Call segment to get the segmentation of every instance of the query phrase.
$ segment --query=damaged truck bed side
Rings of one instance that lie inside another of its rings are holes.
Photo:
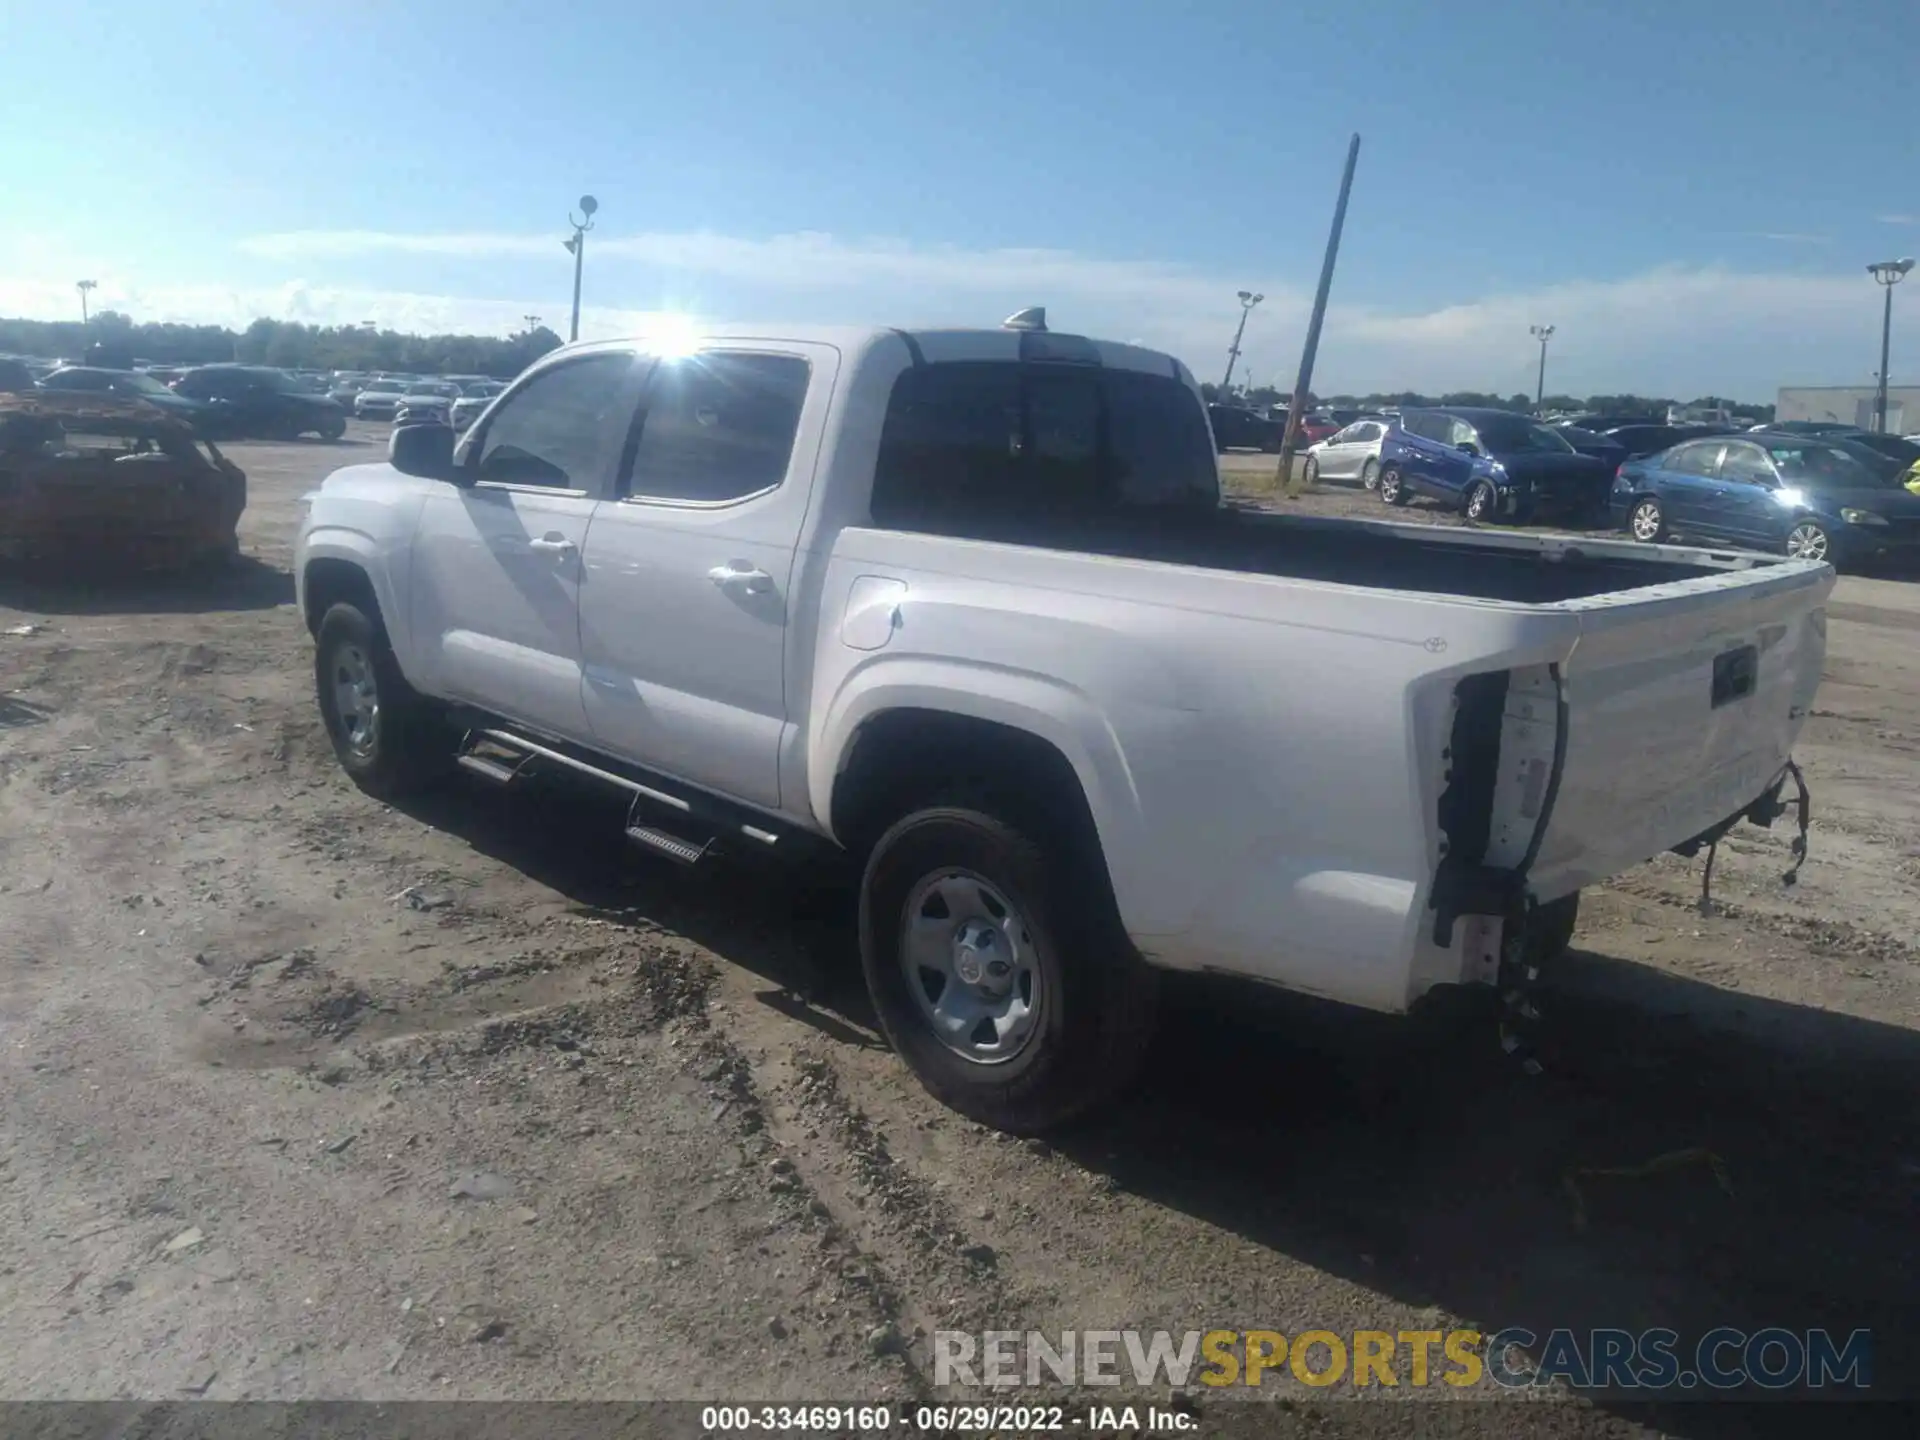
[[[237,550],[237,526],[247,498],[244,472],[175,418],[141,401],[93,394],[0,393],[0,561],[26,566],[118,571],[175,568],[226,559]]]
[[[633,843],[686,863],[729,849],[778,854],[830,843],[859,864],[862,963],[885,1032],[931,1090],[963,1112],[1018,1131],[1051,1125],[1114,1089],[1142,1050],[1156,969],[1219,970],[1373,1009],[1403,1011],[1436,986],[1498,982],[1503,961],[1562,945],[1577,891],[1745,817],[1769,821],[1822,670],[1830,568],[1819,562],[1373,522],[1306,521],[1223,506],[1206,412],[1190,373],[1170,356],[1046,331],[1028,319],[1003,331],[754,330],[566,347],[522,375],[458,443],[426,426],[395,431],[392,463],[340,470],[314,494],[295,557],[324,719],[344,768],[375,794],[403,789],[454,749],[471,775],[516,786],[547,768],[594,776],[631,796]]]

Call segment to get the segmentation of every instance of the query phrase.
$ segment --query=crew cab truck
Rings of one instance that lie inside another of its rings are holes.
[[[962,1113],[1017,1132],[1044,1130],[1113,1092],[1143,1048],[1161,970],[1226,972],[1380,1011],[1403,1011],[1436,986],[1495,983],[1514,961],[1565,946],[1579,889],[1747,818],[1768,823],[1821,672],[1830,568],[1819,562],[1402,524],[1294,518],[1223,504],[1205,406],[1189,371],[1166,354],[1054,332],[1029,311],[997,330],[732,328],[563,347],[518,378],[458,440],[437,424],[398,428],[386,462],[338,470],[310,498],[295,561],[325,727],[346,772],[376,796],[422,783],[452,762],[497,785],[555,768],[587,774],[630,795],[633,842],[689,864],[722,850],[843,854],[860,867],[859,934],[864,973],[887,1037],[934,1095]]]

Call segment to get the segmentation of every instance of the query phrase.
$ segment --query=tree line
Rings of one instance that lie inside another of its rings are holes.
[[[1758,422],[1774,419],[1774,405],[1735,401],[1724,397],[1705,396],[1682,402],[1674,398],[1618,394],[1591,395],[1583,399],[1563,393],[1544,396],[1539,407],[1546,412],[1587,412],[1607,415],[1644,416],[1663,423],[1670,405],[1725,409]],[[1308,396],[1310,406],[1370,410],[1388,407],[1400,408],[1449,407],[1498,409],[1527,414],[1535,413],[1533,397],[1518,393],[1506,396],[1482,392],[1450,392],[1436,396],[1413,392],[1376,392],[1361,396],[1350,395]],[[1275,406],[1286,407],[1291,396],[1268,386],[1231,390],[1226,402],[1260,408]],[[1204,381],[1200,388],[1209,402],[1220,400],[1219,386]]]
[[[136,362],[160,364],[245,363],[295,370],[384,370],[415,374],[480,374],[507,380],[563,341],[543,324],[505,337],[451,334],[421,336],[363,326],[325,326],[260,318],[238,333],[224,326],[135,322],[123,313],[103,311],[86,323],[0,319],[0,353],[80,361],[94,344]]]

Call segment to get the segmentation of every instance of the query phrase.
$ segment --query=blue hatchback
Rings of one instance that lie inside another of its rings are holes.
[[[1406,410],[1381,443],[1378,495],[1388,505],[1401,506],[1418,493],[1455,505],[1471,520],[1491,520],[1505,515],[1521,523],[1549,512],[1577,524],[1604,524],[1611,466],[1578,452],[1561,434],[1520,414],[1503,410],[1451,408]]]
[[[1764,431],[1690,441],[1618,468],[1610,503],[1615,523],[1644,543],[1676,537],[1846,564],[1873,559],[1920,560],[1920,497],[1906,491],[1896,478],[1876,472],[1842,446],[1822,436],[1790,432]]]

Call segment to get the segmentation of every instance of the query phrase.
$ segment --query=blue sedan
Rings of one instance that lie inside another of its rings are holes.
[[[1610,504],[1614,521],[1643,543],[1676,538],[1762,550],[1842,565],[1876,559],[1920,560],[1920,498],[1826,437],[1789,432],[1763,431],[1689,441],[1618,468]]]

